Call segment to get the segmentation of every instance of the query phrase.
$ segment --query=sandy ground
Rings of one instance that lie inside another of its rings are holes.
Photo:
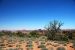
[[[67,46],[67,50],[74,50],[74,48],[70,47],[70,46],[74,45],[72,43],[68,44],[67,44],[66,48]]]
[[[59,47],[63,47],[67,50],[73,50],[75,49],[69,46],[72,46],[71,42],[70,44],[65,45],[67,46],[60,45],[56,47],[55,47],[51,45],[46,45],[46,48],[49,50],[52,48],[54,49],[52,50],[55,50]],[[12,46],[13,47],[8,47],[6,44],[6,48],[4,50],[11,48],[16,48],[16,45],[20,45],[19,48],[23,48],[23,50],[27,50],[26,47],[27,49],[26,45],[28,44],[24,43],[20,44],[17,42],[15,44],[11,44]],[[37,47],[40,45],[34,42],[32,43],[33,45],[33,50],[40,50],[42,49]],[[9,44],[8,43],[8,45],[9,45]]]
[[[9,48],[22,48],[23,50],[27,50],[26,44],[27,45],[27,42],[25,41],[20,42],[16,40],[14,43],[10,43],[10,44],[8,42],[7,40],[4,41],[3,44],[5,44],[4,49],[3,50],[8,50]],[[53,50],[57,50],[58,47],[64,47],[66,50],[74,50],[74,48],[71,47],[74,44],[70,43],[65,46],[61,44],[58,44],[58,46],[54,46],[56,43],[50,42],[48,41],[48,42],[45,42],[45,45],[48,50],[53,49]],[[40,45],[40,42],[37,43],[35,43],[35,41],[32,41],[32,45],[33,45],[33,50],[41,50],[41,48],[38,48],[39,45]],[[49,45],[47,43],[52,43]],[[1,44],[1,43],[0,44]],[[11,46],[10,45],[11,45]],[[10,46],[10,47],[9,46]],[[19,49],[20,50],[20,49]]]

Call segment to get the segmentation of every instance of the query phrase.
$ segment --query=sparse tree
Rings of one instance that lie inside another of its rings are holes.
[[[61,29],[60,28],[63,24],[64,23],[59,22],[56,20],[53,21],[52,20],[46,28],[47,32],[46,34],[48,38],[49,39],[54,40],[56,33],[60,32]]]

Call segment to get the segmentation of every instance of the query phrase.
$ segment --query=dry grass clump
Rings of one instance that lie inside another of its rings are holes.
[[[63,47],[58,47],[57,50],[67,50]]]
[[[27,46],[26,44],[27,50],[33,50],[33,45],[31,40],[29,41],[27,41]]]
[[[47,48],[43,48],[40,50],[49,50]]]
[[[10,49],[5,49],[8,50],[23,50],[23,48],[8,48]]]

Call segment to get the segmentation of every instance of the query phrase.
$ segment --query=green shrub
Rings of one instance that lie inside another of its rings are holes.
[[[32,48],[33,45],[32,44],[29,44],[25,46],[28,47]]]
[[[45,42],[41,42],[41,44],[45,44]]]
[[[63,47],[58,47],[57,50],[67,50]]]
[[[43,48],[40,50],[49,50],[47,48]]]
[[[4,33],[0,32],[0,37],[4,35]]]
[[[29,37],[39,37],[39,33],[36,31],[32,31],[29,33]]]
[[[33,48],[29,48],[28,46],[27,50],[33,50]]]
[[[0,49],[1,50],[3,50],[1,46]]]
[[[47,48],[43,45],[39,45],[38,48]]]
[[[19,37],[25,37],[24,33],[23,33],[19,31],[15,34]]]
[[[75,39],[73,42],[73,47],[75,50]]]
[[[63,36],[62,39],[64,41],[68,41],[68,40],[67,36]]]
[[[32,44],[32,41],[28,41],[27,44]]]

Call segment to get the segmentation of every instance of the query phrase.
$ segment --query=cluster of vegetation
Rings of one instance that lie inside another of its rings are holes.
[[[55,21],[50,22],[48,26],[46,27],[47,33],[46,31],[46,35],[49,41],[50,40],[55,40],[68,41],[69,39],[73,39],[71,38],[73,37],[71,32],[69,32],[65,34],[62,33],[61,26],[64,24],[60,22],[57,21],[57,20],[53,20]]]
[[[37,38],[40,36],[38,32],[37,31],[33,31],[29,33],[30,38],[31,37],[36,37],[34,38],[38,37]]]
[[[15,33],[16,32],[6,31],[1,31],[0,34],[0,36],[6,36],[4,35],[8,36],[12,37],[11,36],[24,37],[31,37],[29,38],[34,37],[36,38],[37,36],[37,38],[41,35],[36,31],[32,31],[28,34],[25,34],[20,31],[18,31]]]

